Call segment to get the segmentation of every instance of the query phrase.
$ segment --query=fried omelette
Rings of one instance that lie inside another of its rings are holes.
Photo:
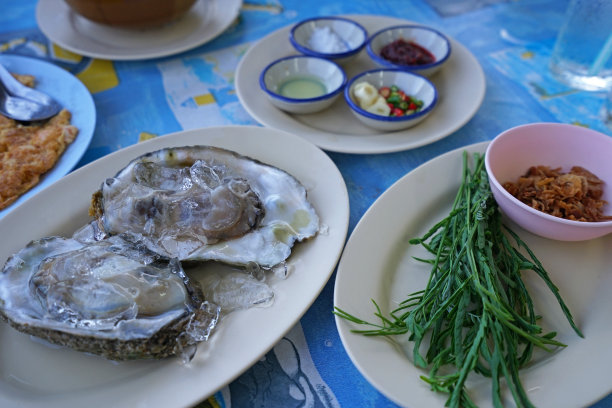
[[[54,166],[68,145],[74,141],[78,132],[77,128],[70,124],[71,113],[64,109],[50,120],[25,124],[17,122],[0,114],[0,210],[4,209],[39,182],[41,176]],[[16,76],[19,80],[29,86],[33,85],[33,77],[26,75]]]

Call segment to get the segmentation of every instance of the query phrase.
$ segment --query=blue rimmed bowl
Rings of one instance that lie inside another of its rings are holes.
[[[347,76],[341,67],[334,62],[323,58],[300,55],[285,57],[274,61],[264,68],[259,79],[261,89],[266,93],[271,103],[278,108],[287,112],[303,114],[318,112],[330,106],[342,92],[347,82]]]
[[[363,123],[371,128],[384,131],[395,131],[405,129],[416,125],[427,117],[435,107],[438,99],[437,91],[433,83],[423,76],[399,69],[376,69],[361,73],[351,79],[345,88],[344,97],[354,115]],[[411,114],[400,116],[386,116],[373,113],[361,107],[355,95],[355,86],[361,82],[368,82],[378,90],[383,87],[390,87],[395,85],[408,95],[423,102],[422,108],[418,111]]]
[[[451,54],[451,46],[447,37],[443,34],[435,29],[424,26],[416,25],[400,25],[385,28],[373,34],[368,40],[366,46],[367,53],[374,62],[381,67],[401,69],[426,76],[431,76],[440,69],[448,60]],[[381,54],[384,47],[400,39],[410,43],[413,43],[423,48],[434,57],[433,63],[423,63],[407,64],[392,62],[384,58]]]
[[[368,36],[366,29],[358,23],[350,19],[339,17],[317,17],[304,20],[296,24],[291,30],[289,35],[289,39],[294,48],[299,52],[306,55],[324,58],[332,60],[340,64],[344,64],[354,59],[365,46]]]

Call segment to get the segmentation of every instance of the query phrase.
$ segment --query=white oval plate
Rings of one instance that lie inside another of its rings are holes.
[[[159,137],[118,151],[89,164],[68,175],[20,206],[0,221],[0,231],[10,231],[10,238],[4,239],[0,251],[0,266],[6,259],[33,239],[54,234],[69,235],[89,220],[87,212],[91,194],[98,189],[105,178],[113,175],[135,157],[164,147],[203,144],[227,148],[288,171],[306,186],[310,198],[326,230],[313,239],[296,245],[289,261],[290,274],[286,279],[274,283],[275,301],[270,307],[236,311],[224,318],[208,342],[200,344],[190,365],[183,365],[177,357],[160,361],[134,361],[117,363],[68,349],[51,347],[0,323],[0,407],[74,407],[95,406],[164,408],[192,406],[230,382],[257,361],[295,324],[316,298],[328,280],[338,260],[346,238],[349,217],[348,196],[344,181],[336,166],[319,148],[299,137],[280,131],[258,127],[230,126],[191,130]],[[300,151],[301,160],[295,160],[295,151]],[[211,264],[202,268],[218,268],[222,266]]]
[[[187,14],[176,21],[158,28],[138,30],[113,27],[91,22],[72,11],[64,0],[43,0],[38,2],[36,9],[36,17],[39,28],[49,39],[64,48],[78,54],[94,58],[114,60],[137,60],[161,57],[176,54],[197,47],[210,41],[222,33],[236,19],[242,4],[242,0],[200,0],[194,4]]]
[[[451,55],[443,68],[431,78],[438,91],[438,104],[428,118],[413,128],[392,132],[382,132],[368,128],[354,117],[344,99],[340,98],[329,108],[321,112],[307,115],[289,114],[278,109],[265,100],[265,93],[260,89],[258,79],[261,72],[269,62],[284,56],[298,54],[288,40],[292,25],[278,30],[257,41],[246,53],[237,67],[235,80],[236,90],[240,101],[250,115],[263,125],[295,133],[309,140],[325,150],[348,153],[385,153],[411,149],[432,143],[449,135],[464,125],[477,111],[483,100],[486,86],[484,73],[478,61],[464,46],[451,38]],[[387,26],[410,23],[406,20],[380,16],[350,15],[345,17],[352,19],[363,25],[370,35]],[[349,79],[358,73],[377,67],[363,49],[355,60],[343,67]]]
[[[553,353],[537,352],[532,363],[521,371],[520,377],[531,401],[536,407],[569,408],[589,406],[612,391],[609,373],[612,360],[610,313],[612,309],[612,276],[610,272],[612,236],[585,242],[559,242],[535,236],[513,224],[509,224],[531,248],[549,273],[584,334],[584,339],[577,336],[566,321],[553,295],[537,277],[523,276],[538,313],[543,316],[541,324],[545,329],[558,331],[558,339],[569,346]],[[486,142],[452,151],[429,161],[397,181],[371,206],[351,234],[339,264],[335,284],[334,305],[365,320],[376,322],[372,299],[385,311],[391,310],[410,293],[423,288],[429,275],[429,267],[414,260],[412,256],[431,257],[420,247],[409,246],[408,239],[420,236],[448,214],[460,183],[463,151],[485,152]],[[408,353],[399,345],[380,337],[368,337],[350,332],[359,327],[336,316],[337,329],[349,356],[358,369],[371,384],[393,401],[406,407],[444,407],[447,395],[433,393],[420,376],[428,373],[414,366]],[[490,380],[479,375],[469,379],[468,387],[475,404],[482,408],[491,407]]]
[[[21,196],[11,205],[0,211],[0,219],[19,205],[71,171],[78,163],[86,151],[93,137],[96,121],[96,111],[93,99],[87,88],[74,76],[67,71],[55,65],[38,59],[14,55],[0,54],[0,61],[10,72],[33,75],[35,79],[35,88],[51,96],[72,113],[71,123],[79,129],[76,139],[68,146],[53,168],[42,176],[39,183]]]

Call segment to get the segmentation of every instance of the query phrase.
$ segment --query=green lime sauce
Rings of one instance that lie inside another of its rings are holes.
[[[325,85],[315,78],[307,77],[292,77],[281,83],[279,90],[280,94],[286,97],[296,99],[305,99],[318,97],[323,95],[327,92]]]

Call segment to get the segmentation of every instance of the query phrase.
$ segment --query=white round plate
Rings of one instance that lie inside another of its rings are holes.
[[[392,132],[382,132],[368,128],[354,117],[344,99],[340,98],[329,108],[321,112],[307,115],[289,114],[278,109],[265,100],[265,93],[259,88],[258,77],[267,64],[278,58],[297,53],[288,40],[292,25],[271,33],[254,44],[243,57],[237,67],[235,81],[237,94],[240,101],[250,115],[263,125],[292,132],[304,137],[325,150],[348,153],[383,153],[406,150],[432,143],[451,134],[465,124],[476,112],[482,103],[485,92],[485,78],[482,68],[474,56],[462,45],[451,38],[451,56],[441,71],[430,78],[437,88],[439,97],[438,104],[428,118],[413,128]],[[351,15],[345,17],[353,19],[364,26],[370,35],[387,26],[410,23],[405,20],[381,16]],[[356,59],[344,67],[349,79],[358,73],[377,67],[363,49]]]
[[[555,330],[558,334],[557,339],[569,346],[551,353],[536,351],[533,361],[519,373],[532,404],[538,407],[569,408],[589,406],[612,391],[609,373],[612,360],[610,313],[612,309],[612,276],[610,272],[612,235],[592,241],[570,243],[550,240],[533,235],[508,222],[509,226],[526,242],[543,264],[571,311],[585,338],[578,337],[567,322],[553,295],[537,276],[523,275],[537,313],[543,316],[541,323],[545,331]],[[372,300],[376,301],[384,313],[394,308],[409,294],[425,287],[429,274],[428,265],[415,261],[412,256],[431,257],[419,246],[410,246],[408,240],[422,235],[448,214],[460,183],[463,151],[485,152],[486,142],[452,151],[429,161],[397,181],[376,201],[359,222],[348,241],[339,264],[335,284],[334,305],[364,320],[377,323]],[[420,377],[428,372],[413,366],[411,352],[404,339],[393,342],[381,337],[368,337],[351,332],[351,329],[365,329],[336,316],[336,324],[342,341],[353,363],[371,384],[393,401],[405,407],[443,407],[448,395],[434,393]],[[475,375],[468,379],[468,390],[476,405],[483,408],[492,407],[490,379]],[[510,395],[506,394],[507,406],[513,406]]]
[[[87,88],[74,76],[65,70],[55,65],[38,59],[0,53],[0,61],[10,72],[33,75],[35,79],[35,88],[51,96],[72,113],[71,123],[79,129],[76,139],[68,146],[53,168],[42,176],[39,183],[23,195],[11,205],[0,211],[0,219],[19,205],[69,172],[75,167],[86,151],[93,136],[96,120],[96,111],[93,99]]]
[[[191,130],[159,137],[118,151],[80,168],[43,191],[0,220],[0,231],[11,231],[10,236],[0,247],[0,265],[31,240],[54,234],[66,236],[89,221],[88,210],[91,194],[98,189],[105,178],[113,175],[135,157],[164,147],[203,144],[227,148],[283,169],[292,174],[306,186],[310,200],[319,214],[325,232],[308,241],[296,244],[288,263],[290,272],[287,278],[273,283],[275,298],[271,306],[232,312],[224,317],[208,342],[201,343],[193,360],[186,366],[177,358],[154,361],[131,361],[118,363],[64,348],[50,347],[0,322],[0,407],[80,407],[89,406],[166,408],[192,406],[227,384],[256,362],[291,329],[316,298],[328,280],[339,258],[347,234],[349,214],[347,189],[339,170],[323,151],[304,139],[281,131],[256,127],[229,126]],[[212,264],[201,265],[201,269],[225,267]],[[303,160],[295,160],[295,151],[300,151]]]
[[[236,19],[243,0],[200,0],[194,4],[187,14],[176,21],[159,28],[145,29],[126,29],[107,26],[89,21],[72,11],[64,0],[40,0],[36,8],[36,17],[40,30],[52,41],[64,48],[78,54],[94,58],[114,60],[140,60],[161,57],[176,54],[200,46],[220,35]]]

